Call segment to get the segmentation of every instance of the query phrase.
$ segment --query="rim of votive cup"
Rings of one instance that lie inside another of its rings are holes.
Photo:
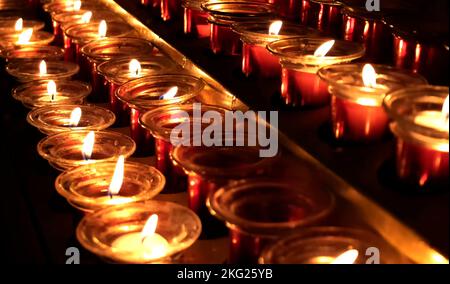
[[[8,62],[13,61],[22,61],[43,60],[41,59],[48,60],[58,60],[63,59],[64,55],[64,49],[54,46],[22,46],[20,47],[13,48],[4,52],[4,56]]]
[[[57,170],[66,170],[80,165],[93,164],[106,161],[116,161],[121,155],[127,158],[133,154],[136,148],[135,142],[128,136],[118,132],[101,130],[102,131],[95,131],[95,142],[92,156],[95,156],[96,151],[102,144],[102,149],[106,147],[108,151],[104,158],[98,159],[93,159],[85,160],[81,159],[83,142],[90,131],[79,130],[77,131],[68,131],[55,134],[48,136],[40,141],[37,146],[38,154],[45,159]],[[76,149],[76,155],[80,154],[80,159],[71,159],[64,157],[70,153],[69,150]]]
[[[20,35],[20,32],[16,32],[4,34],[1,37],[1,41],[6,43],[12,46],[27,46],[48,45],[54,40],[55,36],[51,33],[45,31],[39,30],[35,31],[33,31],[32,35],[29,41],[29,42],[22,44],[18,44],[18,40]]]
[[[268,179],[251,179],[221,188],[208,197],[207,206],[211,214],[217,218],[225,222],[229,228],[236,228],[247,233],[271,236],[275,234],[283,234],[291,230],[315,224],[325,219],[332,211],[335,205],[335,198],[330,191],[323,189],[312,189],[303,185],[293,182],[285,182]],[[275,217],[276,221],[270,221],[265,217],[260,216],[260,211],[263,210],[267,213],[274,214],[282,214]],[[297,209],[298,216],[294,218],[286,216],[290,212],[276,212],[286,210],[293,210]],[[245,211],[253,211],[251,214]]]
[[[162,56],[158,56],[153,56],[129,57],[109,60],[102,63],[98,65],[97,69],[98,73],[105,77],[109,81],[119,85],[122,85],[131,80],[152,75],[162,74],[165,73],[169,73],[177,68],[177,66],[174,62],[167,58]],[[129,64],[132,59],[138,60],[141,66],[141,72],[138,76],[134,78],[130,78]]]
[[[124,164],[124,171],[122,188],[117,195],[111,198],[108,194],[108,189],[112,178],[115,172],[117,162],[112,161],[86,165],[84,165],[65,171],[58,176],[55,182],[55,187],[58,193],[67,200],[71,205],[80,210],[87,213],[93,212],[111,206],[135,202],[150,200],[161,192],[165,184],[165,177],[160,171],[153,167],[145,164],[126,161]],[[124,184],[130,184],[136,186],[128,192],[123,192]]]
[[[93,105],[51,105],[49,106],[45,106],[31,110],[27,116],[27,122],[38,129],[43,133],[49,135],[66,131],[87,130],[103,130],[108,128],[114,124],[116,118],[113,112],[105,108]],[[80,108],[82,113],[78,126],[73,127],[69,126],[71,113],[76,108]],[[61,119],[64,119],[64,125],[61,124]]]
[[[77,74],[80,68],[79,68],[78,64],[72,62],[51,60],[45,61],[47,66],[47,73],[43,75],[40,75],[39,70],[41,60],[36,60],[34,61],[29,61],[11,62],[7,65],[6,70],[11,76],[15,77],[18,81],[22,82],[26,82],[40,80],[57,80],[68,79],[74,75]]]
[[[326,56],[322,57],[317,57],[313,55],[317,48],[329,40],[335,40],[332,38],[303,38],[293,37],[288,39],[283,39],[271,42],[267,46],[269,51],[280,58],[280,62],[284,65],[292,64],[294,66],[305,67],[320,67],[340,63],[348,62],[362,57],[365,52],[364,45],[350,41],[336,40],[333,46]]]
[[[150,200],[143,202],[138,202],[106,208],[85,216],[78,225],[76,232],[77,238],[82,245],[91,252],[114,262],[127,263],[164,263],[170,260],[171,257],[189,248],[199,238],[201,231],[201,221],[195,213],[186,207],[171,202],[163,201]],[[158,214],[158,221],[156,232],[168,240],[171,249],[166,255],[158,258],[150,258],[136,259],[131,253],[113,248],[112,245],[115,240],[124,234],[141,232],[149,217],[154,214]]]
[[[83,16],[86,12],[92,12],[92,16],[90,20],[91,21],[100,19],[108,20],[110,16],[115,16],[117,19],[117,15],[107,10],[91,9],[80,9],[82,10],[74,11],[69,11],[52,15],[52,20],[60,24],[63,24],[71,22],[77,22],[77,20],[81,20]],[[103,19],[102,16],[106,16]]]
[[[85,45],[81,49],[81,53],[85,56],[90,60],[97,62],[102,62],[114,59],[115,58],[135,56],[143,56],[152,54],[154,47],[152,43],[146,40],[138,38],[132,37],[107,37],[100,39],[94,40]]]
[[[445,86],[419,85],[398,90],[387,95],[384,100],[383,105],[386,111],[393,121],[391,128],[395,135],[400,137],[405,140],[415,142],[429,147],[430,145],[437,150],[442,150],[445,148],[448,152],[449,132],[444,130],[440,130],[415,123],[414,116],[421,111],[436,111],[441,112],[445,100],[449,93],[449,88]]]
[[[205,2],[209,2],[206,0],[181,0],[181,3],[182,7],[191,9],[199,11],[203,11],[202,10],[201,4]]]
[[[43,10],[48,13],[53,14],[51,15],[70,11],[76,11],[74,10],[73,9],[73,5],[69,5],[64,2],[51,2],[43,5]],[[99,5],[100,3],[96,1],[82,1],[82,4],[80,10],[88,10],[91,8],[95,8],[104,7],[106,10],[106,7]]]
[[[284,21],[280,31],[277,35],[273,34],[269,34],[269,26],[278,19],[268,19],[264,20],[247,22],[241,22],[233,24],[232,27],[233,31],[240,34],[242,41],[247,43],[254,44],[264,45],[264,46],[268,43],[278,40],[283,39],[294,37],[308,37],[308,38],[321,35],[319,31],[308,27],[303,25],[292,23],[293,22]]]
[[[57,88],[57,92],[56,96],[58,99],[52,102],[53,101],[48,100],[49,96],[47,93],[47,85],[50,80],[41,80],[39,81],[33,81],[19,86],[13,89],[12,94],[13,98],[23,103],[26,107],[30,108],[41,107],[54,104],[81,104],[84,100],[92,91],[92,87],[87,83],[79,81],[61,80],[54,80]],[[60,99],[62,95],[65,99]],[[47,99],[42,100],[43,96]],[[46,95],[41,95],[43,93]]]
[[[131,34],[135,30],[124,22],[116,21],[107,21],[107,32],[106,36],[101,38],[98,36],[99,22],[94,22],[86,24],[78,24],[70,27],[65,31],[65,35],[76,43],[89,43],[96,40],[103,40],[116,37],[125,37]],[[122,43],[125,44],[130,39],[122,39]]]
[[[118,88],[115,96],[121,101],[132,107],[139,109],[145,109],[158,107],[166,105],[183,103],[195,98],[203,89],[205,85],[203,80],[194,76],[182,74],[165,74],[161,75],[152,75],[129,81]],[[166,99],[161,99],[161,96],[165,94],[171,87],[178,87],[177,93],[174,98]]]
[[[407,70],[399,69],[385,65],[371,64],[377,74],[376,79],[377,87],[365,87],[362,77],[362,71],[365,63],[358,63],[356,64],[338,64],[322,67],[317,73],[320,78],[329,84],[331,93],[336,96],[362,104],[368,104],[372,106],[381,106],[385,95],[390,92],[412,85],[420,85],[427,84],[427,80],[419,74],[413,73]],[[368,102],[361,101],[361,99],[371,99]]]
[[[365,254],[367,249],[373,247],[377,248],[381,251],[380,263],[397,263],[401,257],[378,235],[370,231],[361,229],[346,227],[336,227],[328,226],[326,227],[310,227],[285,237],[266,247],[263,251],[259,259],[259,264],[306,264],[313,258],[318,258],[323,257],[332,259],[351,249],[355,249],[359,252],[354,264],[365,264],[367,259]],[[324,264],[328,263],[324,260]]]
[[[9,32],[18,33],[15,29],[15,24],[19,17],[18,17],[14,19],[4,20],[0,19],[0,34],[11,33]],[[27,19],[23,19],[23,27],[22,31],[32,27],[33,31],[34,32],[40,30],[41,30],[45,27],[45,23],[41,21],[31,20]]]
[[[275,15],[276,10],[274,5],[267,3],[255,1],[208,1],[201,4],[201,8],[209,14],[209,21],[216,24],[229,25],[235,22],[265,18],[271,17]]]

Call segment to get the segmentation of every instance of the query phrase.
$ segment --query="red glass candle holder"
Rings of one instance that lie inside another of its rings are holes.
[[[331,39],[319,38],[292,38],[279,40],[268,44],[268,50],[280,58],[282,69],[281,97],[286,105],[296,107],[313,107],[325,105],[330,102],[330,96],[326,82],[322,81],[316,73],[320,68],[325,66],[347,62],[360,58],[364,55],[364,47],[360,44],[347,41],[336,41],[328,53],[324,56],[315,56],[314,53],[319,47]]]
[[[137,38],[119,37],[121,38],[115,38],[107,38],[94,41],[91,42],[82,47],[81,51],[81,68],[89,75],[88,79],[91,83],[93,88],[94,97],[92,99],[97,102],[109,102],[109,96],[108,91],[105,87],[103,78],[98,72],[97,67],[102,63],[114,59],[135,56],[143,56],[152,54],[153,50],[153,45],[148,41]]]
[[[266,180],[253,180],[222,188],[215,192],[209,199],[207,204],[211,214],[225,222],[230,232],[230,250],[229,263],[251,264],[257,263],[263,248],[285,235],[293,232],[306,226],[320,223],[329,215],[334,206],[334,197],[327,191],[317,188],[313,189],[293,184]]]
[[[208,13],[202,10],[201,3],[205,1],[202,0],[182,0],[182,4],[184,11],[184,24],[183,26],[185,34],[194,36],[198,38],[204,38],[210,36],[210,29],[211,31],[210,25],[208,21]]]
[[[26,41],[21,42],[20,39],[22,32],[17,33],[17,32],[0,35],[1,39],[0,44],[0,53],[4,53],[11,49],[22,47],[33,46],[44,46],[48,45],[53,41],[54,37],[52,34],[45,31],[33,31],[31,37]]]
[[[387,95],[384,101],[384,107],[392,119],[391,129],[397,138],[396,158],[397,172],[399,179],[409,184],[422,188],[448,188],[449,180],[449,135],[448,112],[448,103],[445,111],[444,102],[449,94],[448,87],[434,86],[428,86],[424,85],[402,89]]]
[[[116,93],[117,98],[128,106],[130,110],[130,130],[131,136],[137,144],[137,155],[144,156],[148,156],[154,153],[155,146],[153,138],[145,124],[140,125],[139,121],[139,117],[143,114],[148,111],[162,106],[185,103],[193,99],[203,90],[204,84],[203,80],[189,75],[175,74],[167,74],[165,75],[153,75],[130,81],[119,87]],[[177,91],[174,97],[170,98],[162,97],[175,86]],[[159,146],[165,148],[164,144]],[[158,168],[163,172],[162,168]]]
[[[366,86],[362,77],[364,64],[339,64],[325,67],[319,70],[318,74],[330,87],[329,89],[332,96],[331,109],[332,129],[334,136],[337,140],[341,140],[349,142],[368,142],[380,139],[388,132],[389,117],[382,107],[383,99],[387,93],[413,85],[427,84],[426,80],[420,76],[416,74],[382,65],[373,65],[376,74],[374,74],[376,81],[374,86]]]
[[[118,88],[127,82],[136,79],[152,75],[172,73],[176,69],[176,65],[172,61],[165,57],[159,56],[144,56],[146,57],[124,58],[116,59],[104,62],[97,66],[97,70],[100,76],[102,77],[103,85],[108,93],[110,108],[115,114],[117,118],[118,125],[123,126],[128,126],[130,121],[130,115],[128,105],[119,100],[115,95]],[[134,70],[132,64],[135,59],[139,64],[138,69]]]
[[[263,20],[269,18],[274,15],[275,11],[274,6],[268,4],[255,1],[249,1],[245,2],[241,1],[229,2],[216,2],[212,1],[201,4],[203,10],[209,14],[209,19],[211,28],[210,39],[210,47],[214,54],[235,55],[240,55],[242,50],[242,45],[240,41],[240,36],[231,29],[231,25],[238,22]]]
[[[62,60],[64,56],[64,50],[60,48],[53,46],[26,46],[24,47],[20,47],[8,50],[3,54],[2,54],[6,60],[6,62],[21,61],[34,61],[36,62],[42,60],[51,61]]]
[[[268,0],[268,2],[272,4],[276,7],[278,15],[285,19],[292,21],[298,21],[300,18],[301,4],[301,0]]]
[[[318,31],[299,25],[288,23],[283,23],[280,31],[276,34],[269,34],[269,29],[274,20],[263,20],[265,21],[237,23],[233,25],[233,30],[240,35],[243,43],[242,62],[242,71],[247,77],[251,74],[266,78],[281,77],[281,66],[278,57],[269,52],[266,47],[268,43],[278,40],[295,36],[296,37],[311,37],[318,36]]]
[[[302,0],[301,19],[301,23],[310,27],[315,28],[325,34],[336,38],[340,38],[342,33],[342,16],[341,12],[342,8],[342,4],[338,1],[332,0]]]
[[[187,177],[182,168],[177,164],[172,162],[171,154],[174,147],[171,140],[171,133],[173,128],[186,121],[186,115],[188,115],[191,123],[195,121],[194,114],[195,104],[186,104],[184,105],[171,105],[154,109],[143,114],[140,119],[140,124],[152,134],[155,140],[155,152],[157,160],[156,164],[156,168],[160,170],[166,177],[166,187],[165,192],[176,192],[185,191],[187,188]],[[198,112],[199,115],[203,115],[206,111],[213,111],[224,115],[225,109],[218,107],[202,105]],[[194,137],[194,132],[189,138]],[[178,143],[181,141],[174,141]]]
[[[20,30],[18,32],[16,29],[16,22],[22,18],[17,17],[7,18],[0,17],[0,35],[4,35],[5,34],[21,32],[21,31],[32,28],[34,32],[35,31],[41,30],[45,27],[45,23],[40,21],[22,19],[22,26]]]
[[[163,21],[167,21],[175,19],[180,17],[182,14],[181,0],[160,0],[161,18]]]

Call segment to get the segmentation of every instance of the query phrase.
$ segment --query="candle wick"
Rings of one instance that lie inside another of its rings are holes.
[[[145,237],[142,237],[141,242],[143,246],[145,241],[147,237],[147,236],[143,236]]]

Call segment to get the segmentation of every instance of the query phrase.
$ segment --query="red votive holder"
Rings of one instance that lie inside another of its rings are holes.
[[[331,109],[332,131],[336,139],[348,142],[368,142],[381,139],[389,132],[389,118],[382,106],[385,95],[393,91],[413,85],[427,84],[426,80],[419,75],[410,72],[397,69],[383,65],[374,65],[364,75],[364,71],[367,66],[363,64],[340,64],[324,67],[318,71],[318,75],[328,83],[330,92],[332,96]],[[376,73],[368,73],[374,71]]]
[[[310,225],[315,225],[324,221],[334,207],[334,198],[330,192],[317,188],[308,188],[294,184],[275,181],[258,180],[251,180],[219,189],[210,197],[207,204],[211,214],[224,221],[229,229],[230,236],[230,248],[229,263],[237,264],[256,264],[261,253],[264,248],[284,236]]]
[[[398,178],[406,183],[420,188],[429,189],[439,188],[448,189],[449,179],[449,132],[448,109],[448,100],[449,91],[448,87],[440,86],[417,86],[399,90],[386,96],[384,103],[385,109],[393,120],[391,124],[391,129],[397,139],[396,158],[397,172]]]
[[[37,61],[41,60],[52,61],[62,60],[64,56],[64,51],[60,48],[53,46],[27,46],[23,47],[19,47],[5,51],[2,55],[6,62],[19,61]]]
[[[211,31],[210,25],[208,21],[208,13],[202,10],[201,5],[205,0],[182,0],[182,4],[184,11],[184,22],[183,26],[185,34],[194,36],[198,38],[204,38],[210,36],[210,29]]]
[[[311,37],[318,36],[318,31],[306,27],[286,22],[282,24],[280,31],[275,30],[271,31],[271,25],[273,30],[280,21],[268,20],[263,21],[238,23],[233,25],[233,30],[241,36],[241,41],[243,42],[242,63],[242,72],[247,76],[253,74],[265,78],[281,77],[281,66],[278,57],[274,55],[267,50],[267,44],[274,41],[291,37]]]
[[[103,78],[98,72],[97,67],[102,63],[113,59],[117,59],[126,57],[129,58],[132,56],[147,56],[152,54],[153,50],[153,45],[148,41],[142,39],[136,38],[120,37],[122,38],[107,38],[94,41],[91,42],[82,47],[81,52],[82,71],[86,70],[88,78],[92,85],[94,94],[93,101],[100,102],[109,102],[109,96],[108,91],[105,87]]]
[[[52,34],[44,31],[32,31],[31,37],[23,37],[23,34],[27,32],[27,30],[18,33],[16,32],[0,35],[0,52],[3,53],[7,52],[7,50],[20,47],[33,46],[42,46],[49,45],[53,41],[54,37]]]
[[[181,0],[160,0],[161,18],[164,21],[172,20],[181,17],[182,13]]]
[[[285,19],[292,21],[298,21],[300,18],[301,4],[302,0],[268,0],[268,2],[272,4],[276,7],[278,15]]]
[[[116,94],[117,98],[128,106],[130,110],[130,134],[136,143],[137,147],[136,155],[145,156],[150,156],[154,153],[155,147],[154,141],[152,136],[145,124],[140,125],[139,120],[141,115],[150,110],[163,106],[185,103],[193,99],[202,91],[205,84],[202,80],[193,76],[180,74],[166,74],[164,75],[153,75],[130,81],[118,88]],[[173,96],[169,97],[170,92]],[[161,166],[160,170],[164,173]],[[158,149],[156,152],[158,156]]]
[[[301,19],[301,23],[310,27],[315,28],[325,34],[336,38],[340,38],[342,31],[342,16],[341,12],[342,8],[342,4],[338,1],[332,0],[302,0]]]
[[[268,44],[268,50],[280,58],[282,69],[281,98],[286,105],[296,107],[313,107],[327,105],[330,101],[330,96],[327,83],[320,79],[320,77],[316,74],[319,69],[325,66],[349,62],[364,56],[364,47],[360,44],[352,42],[335,40],[333,46],[330,39],[320,38],[292,38],[279,40]],[[321,49],[328,43],[330,48],[328,52]],[[321,55],[316,54],[319,49],[323,51]]]
[[[211,1],[201,4],[202,9],[208,13],[211,30],[210,37],[210,47],[213,53],[227,55],[240,55],[242,50],[242,45],[239,34],[235,33],[231,28],[232,24],[245,21],[256,21],[266,19],[272,17],[275,12],[274,6],[270,5],[270,4],[253,1],[217,2]]]
[[[198,115],[202,115],[208,111],[213,111],[221,114],[225,114],[225,109],[207,105],[203,105],[197,109],[195,104],[187,104],[183,105],[171,105],[154,109],[143,114],[140,119],[140,124],[151,132],[155,140],[156,168],[160,170],[166,177],[167,182],[165,192],[179,192],[187,190],[187,176],[181,167],[177,164],[172,162],[171,156],[174,146],[173,142],[177,144],[185,140],[200,135],[194,128],[189,137],[179,138],[180,141],[171,141],[171,133],[174,128],[182,123],[185,123],[188,117],[191,129],[195,119],[195,121],[201,125],[203,124],[194,118],[194,109]]]

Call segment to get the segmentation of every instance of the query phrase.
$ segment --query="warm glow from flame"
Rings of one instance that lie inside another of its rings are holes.
[[[449,118],[449,96],[447,96],[442,108],[442,113],[446,120],[450,119]]]
[[[142,238],[144,239],[151,236],[156,233],[155,232],[157,227],[158,219],[158,215],[154,214],[150,216],[145,225],[141,233]]]
[[[335,40],[331,40],[322,44],[322,45],[318,47],[314,53],[314,56],[319,57],[325,57],[327,54],[331,49],[335,43]]]
[[[81,22],[85,24],[89,23],[93,15],[94,14],[90,11],[88,11],[84,13],[81,18]]]
[[[276,21],[272,22],[269,28],[269,35],[278,35],[282,27],[283,23],[281,20]]]
[[[124,161],[125,159],[123,155],[120,155],[115,168],[114,172],[108,191],[109,196],[112,198],[113,195],[117,195],[119,192],[122,186],[124,177]]]
[[[33,29],[31,28],[25,29],[27,30],[22,31],[18,38],[17,44],[21,45],[28,44],[33,34]]]
[[[362,71],[362,78],[363,82],[366,87],[375,88],[377,84],[376,81],[377,74],[375,70],[371,64],[365,64]]]
[[[178,92],[178,87],[174,86],[175,87],[170,88],[165,94],[160,97],[160,99],[171,99],[175,97]]]
[[[91,158],[94,147],[95,139],[95,133],[92,131],[90,131],[87,136],[83,139],[82,153],[84,160],[88,160]]]
[[[139,77],[141,73],[141,65],[139,61],[135,59],[132,59],[129,64],[129,71],[131,76],[135,77]]]
[[[358,250],[354,249],[351,249],[347,251],[336,257],[331,263],[332,264],[353,264],[356,260],[359,254]]]
[[[79,11],[81,8],[82,2],[79,0],[75,1],[73,3],[73,10],[75,11]]]
[[[102,38],[105,37],[106,37],[107,31],[107,24],[105,20],[102,20],[99,25],[98,30],[98,36]]]
[[[51,101],[54,101],[57,93],[57,89],[56,84],[53,80],[50,80],[47,84],[47,92],[50,97]]]
[[[23,27],[23,20],[24,19],[20,18],[16,21],[15,26],[15,31],[22,31]]]
[[[69,125],[72,127],[74,127],[78,126],[82,113],[82,111],[80,107],[77,107],[71,112]]]
[[[42,60],[40,63],[39,68],[39,73],[42,77],[42,75],[46,75],[47,73],[47,65],[45,61],[46,60]]]

